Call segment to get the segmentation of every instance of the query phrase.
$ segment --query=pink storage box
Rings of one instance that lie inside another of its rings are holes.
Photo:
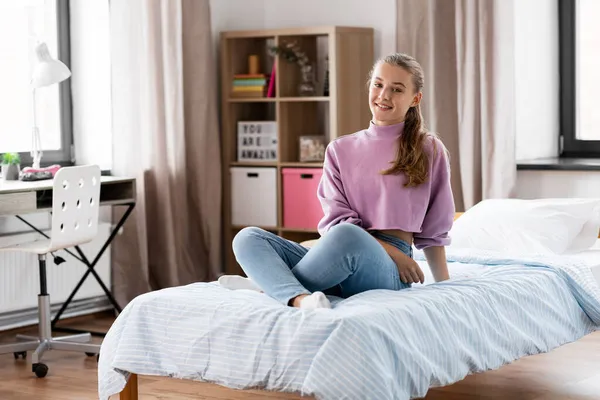
[[[282,168],[283,180],[283,227],[286,228],[316,230],[319,222],[324,215],[319,201],[317,197],[317,190],[322,174],[322,168]]]

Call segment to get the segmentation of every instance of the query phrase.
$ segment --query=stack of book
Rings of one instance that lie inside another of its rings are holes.
[[[264,97],[266,90],[269,76],[265,74],[235,74],[233,80],[231,97]]]

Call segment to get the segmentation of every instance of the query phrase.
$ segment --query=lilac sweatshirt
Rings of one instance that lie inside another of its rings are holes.
[[[403,186],[406,180],[405,175],[381,175],[380,171],[388,169],[395,158],[398,138],[402,133],[404,123],[387,126],[378,126],[371,123],[369,128],[355,133],[337,138],[327,146],[322,176],[317,193],[325,215],[318,225],[319,234],[323,235],[333,226],[342,222],[355,224],[367,230],[397,229],[413,233],[415,248],[421,249],[431,246],[444,246],[450,244],[448,233],[453,223],[455,208],[451,189],[449,162],[446,156],[442,142],[436,139],[436,154],[433,158],[433,139],[427,139],[424,143],[429,162],[429,179],[419,186],[407,188]]]

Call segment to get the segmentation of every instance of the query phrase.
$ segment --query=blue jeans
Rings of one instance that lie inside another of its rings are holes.
[[[248,227],[241,230],[233,239],[233,251],[238,262],[248,277],[252,279],[264,292],[280,302],[287,305],[289,301],[299,295],[319,291],[345,298],[368,290],[377,289],[400,290],[411,286],[401,282],[396,264],[375,237],[386,241],[412,258],[412,247],[403,240],[375,231],[369,232],[353,224],[342,223],[333,227],[310,249],[257,227]]]

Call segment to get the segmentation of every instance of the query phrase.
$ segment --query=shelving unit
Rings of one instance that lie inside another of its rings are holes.
[[[367,75],[374,61],[374,32],[372,28],[328,26],[324,27],[222,32],[220,40],[221,66],[221,118],[223,174],[223,218],[226,274],[243,274],[231,251],[232,240],[236,233],[249,224],[237,224],[232,219],[232,203],[239,207],[240,201],[232,202],[232,168],[248,168],[255,172],[263,169],[276,169],[276,177],[272,185],[276,193],[276,210],[268,210],[276,213],[276,226],[252,224],[294,241],[300,241],[318,238],[317,228],[292,228],[284,226],[283,170],[289,168],[312,168],[319,172],[322,168],[322,162],[299,162],[299,137],[304,136],[324,135],[328,142],[342,135],[353,133],[367,126],[371,117],[367,102]],[[277,131],[277,160],[265,162],[257,161],[239,161],[237,157],[237,121],[276,121]],[[234,74],[248,74],[248,59],[250,55],[258,55],[259,72],[270,75],[275,67],[275,91],[273,97],[247,97],[231,96]],[[298,96],[298,85],[301,79],[299,66],[279,57],[273,57],[267,49],[291,41],[297,43],[316,67],[317,90],[314,96]],[[325,96],[323,88],[326,56],[328,60],[329,81],[329,95]],[[257,206],[249,200],[247,212],[261,213],[266,210],[250,209]],[[316,192],[308,195],[316,198]]]

